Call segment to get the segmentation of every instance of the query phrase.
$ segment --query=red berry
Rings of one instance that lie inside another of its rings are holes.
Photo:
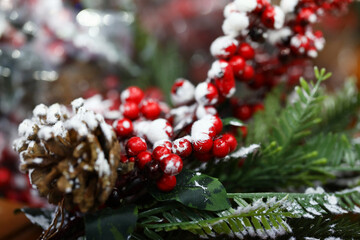
[[[221,119],[217,116],[211,116],[211,121],[213,122],[216,132],[216,134],[220,134],[223,128],[223,124]]]
[[[137,118],[138,118],[139,114],[139,109],[138,105],[134,102],[126,102],[120,106],[120,109],[124,117],[125,117],[129,119],[133,120]]]
[[[238,165],[239,168],[242,168],[245,162],[245,158],[243,158],[239,160]]]
[[[0,189],[3,189],[9,187],[9,185],[11,181],[11,173],[8,169],[3,167],[4,168],[0,168]]]
[[[146,99],[148,100],[144,100],[141,105],[141,109],[140,109],[143,116],[148,119],[152,120],[157,119],[161,112],[161,109],[158,102],[152,99]]]
[[[235,109],[234,116],[243,121],[245,121],[251,118],[252,114],[252,111],[250,106],[245,104],[240,106],[239,106]]]
[[[158,146],[153,150],[152,155],[154,159],[154,160],[158,161],[162,161],[164,158],[170,154],[171,154],[171,150],[166,147],[162,146]]]
[[[209,139],[206,139],[198,141],[194,141],[193,146],[194,151],[201,153],[206,153],[210,151],[212,147],[213,143],[213,140],[211,138],[207,138]]]
[[[195,98],[198,103],[202,105],[213,105],[217,103],[219,98],[219,94],[217,89],[215,85],[211,83],[203,82],[199,84],[198,84],[195,90]]]
[[[269,6],[263,11],[262,15],[261,20],[264,25],[269,28],[274,28],[275,20],[275,8],[271,6]]]
[[[314,11],[315,10],[313,10],[309,8],[302,8],[299,12],[297,16],[296,21],[297,23],[303,25],[307,25],[308,23],[312,23],[316,22],[317,17]]]
[[[236,149],[237,145],[237,141],[234,135],[229,133],[226,133],[222,135],[221,139],[222,139],[228,144],[230,148],[230,152],[232,152]]]
[[[259,73],[254,76],[253,81],[252,80],[249,84],[249,88],[250,87],[253,89],[258,89],[264,86],[266,81],[265,75]]]
[[[120,162],[125,163],[127,163],[129,160],[127,156],[128,155],[121,155],[120,158]]]
[[[144,169],[145,165],[150,162],[151,162],[152,158],[152,154],[150,152],[146,151],[142,152],[137,155],[137,165],[139,168],[140,169]]]
[[[181,158],[177,155],[175,154],[171,154],[164,158],[164,159],[160,164],[161,168],[166,175],[176,175],[180,173],[183,167],[183,163]]]
[[[255,52],[251,45],[247,43],[244,42],[239,45],[239,47],[238,54],[243,58],[246,60],[249,60],[254,58],[255,54]]]
[[[147,150],[147,145],[144,139],[143,139],[139,137],[133,137],[129,139],[126,145],[126,151],[129,156],[135,156],[142,152]]]
[[[231,66],[227,61],[223,60],[217,60],[212,64],[211,68],[208,72],[208,77],[211,79],[215,80],[215,84],[219,91],[220,95],[227,97],[231,97],[234,94],[235,90],[235,83],[233,70]]]
[[[176,178],[177,177],[164,174],[157,182],[157,188],[162,191],[166,192],[170,191],[174,189],[176,185]]]
[[[305,54],[308,49],[310,45],[310,43],[309,38],[302,34],[298,34],[292,37],[290,42],[291,50],[297,54],[301,55]]]
[[[174,141],[172,149],[173,153],[174,153],[180,156],[181,157],[187,157],[191,155],[192,151],[192,146],[190,141],[185,137],[186,138],[181,138]]]
[[[126,119],[128,118],[124,118],[117,121],[115,129],[118,136],[123,137],[125,137],[129,135],[133,132],[133,125],[131,121],[132,120]]]
[[[135,86],[130,86],[132,87],[129,87],[121,93],[121,99],[123,102],[127,102],[131,101],[137,104],[139,104],[144,97],[144,92],[139,88]]]
[[[265,109],[263,104],[259,103],[254,105],[253,104],[252,111],[254,113],[255,113],[259,111],[263,111]]]
[[[241,126],[240,129],[242,136],[243,139],[245,139],[248,133],[247,126]]]
[[[240,76],[245,67],[246,63],[244,58],[240,56],[233,56],[229,61],[229,62],[232,67],[234,73],[236,77]]]
[[[214,156],[219,158],[223,158],[229,154],[230,150],[230,148],[226,141],[220,138],[221,139],[216,139],[214,142],[212,152]]]
[[[257,0],[257,6],[254,11],[256,13],[260,13],[262,11],[264,11],[262,10],[270,5],[270,3],[266,0]]]
[[[241,75],[240,74],[241,80],[242,80],[246,82],[247,82],[253,79],[255,74],[254,68],[253,67],[249,65],[245,65],[244,69]]]

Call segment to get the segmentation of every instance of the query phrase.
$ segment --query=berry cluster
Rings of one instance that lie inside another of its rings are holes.
[[[224,10],[225,19],[222,26],[225,36],[218,37],[212,44],[210,48],[211,54],[217,59],[208,75],[209,79],[221,78],[233,87],[233,77],[254,89],[265,87],[271,87],[284,79],[290,79],[288,83],[293,84],[297,82],[291,79],[303,74],[304,66],[310,63],[306,59],[316,58],[318,51],[323,49],[325,42],[321,31],[314,31],[312,26],[319,18],[329,13],[337,13],[344,10],[351,0],[282,0],[279,6],[275,6],[266,0],[235,0],[227,5]]]
[[[210,83],[201,83],[195,88],[188,80],[178,79],[173,86],[171,96],[173,103],[178,107],[171,110],[165,103],[153,98],[148,98],[139,87],[130,87],[123,91],[118,99],[112,98],[107,112],[103,112],[104,116],[108,116],[108,123],[112,122],[119,141],[123,146],[121,161],[125,163],[134,162],[135,170],[144,178],[156,181],[157,187],[163,191],[170,191],[176,186],[176,175],[180,173],[183,167],[183,161],[194,157],[202,161],[207,161],[213,158],[223,158],[236,149],[237,142],[234,136],[228,133],[221,135],[223,127],[222,121],[216,114],[216,108],[209,106],[216,104],[219,98],[218,88]],[[110,116],[118,116],[115,121],[110,120]],[[93,102],[96,95],[86,101]]]

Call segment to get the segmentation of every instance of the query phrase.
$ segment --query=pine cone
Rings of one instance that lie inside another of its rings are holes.
[[[20,138],[14,142],[14,147],[20,154],[21,161],[20,170],[28,172],[33,186],[37,188],[41,195],[47,197],[50,203],[59,203],[64,197],[64,206],[68,209],[78,208],[83,212],[93,210],[106,201],[114,186],[117,176],[117,169],[120,159],[120,147],[115,134],[111,127],[106,124],[102,116],[84,108],[84,99],[77,99],[72,102],[73,112],[69,111],[65,106],[55,104],[48,107],[42,104],[38,105],[33,112],[33,118],[24,120],[19,127]]]

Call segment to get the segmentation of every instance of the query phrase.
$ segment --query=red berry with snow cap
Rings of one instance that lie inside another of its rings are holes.
[[[184,158],[190,156],[192,152],[192,146],[189,135],[188,137],[185,137],[175,140],[173,144],[172,151],[174,153]]]
[[[129,156],[137,156],[138,154],[147,150],[147,145],[144,139],[143,139],[139,137],[133,137],[129,139],[126,145],[126,151]]]
[[[129,136],[133,131],[133,125],[131,121],[132,120],[126,119],[128,118],[124,118],[119,120],[118,121],[114,123],[116,123],[115,129],[118,136],[123,137]]]
[[[219,158],[223,158],[229,154],[230,150],[230,148],[226,141],[222,139],[216,139],[213,144],[212,152],[214,156]]]
[[[157,187],[160,191],[167,192],[168,192],[174,189],[176,185],[176,178],[177,177],[164,174],[156,183]]]
[[[121,94],[121,98],[122,102],[126,102],[131,101],[137,104],[139,104],[142,100],[144,97],[144,92],[139,88],[135,86],[131,86],[124,90]]]
[[[215,58],[224,59],[228,58],[234,55],[237,50],[238,45],[238,41],[233,38],[229,36],[222,36],[215,39],[211,45],[210,50],[211,53]]]
[[[189,81],[184,79],[177,79],[173,85],[171,89],[171,97],[172,103],[176,106],[184,105],[194,100],[195,88],[193,84]]]
[[[217,103],[219,98],[218,90],[214,84],[205,82],[201,82],[203,83],[198,84],[195,90],[195,98],[197,102],[201,105],[213,105]]]
[[[297,23],[302,25],[306,25],[310,23],[315,23],[317,19],[317,17],[314,10],[310,8],[302,8],[297,15],[296,21]]]
[[[269,6],[268,5],[264,11],[263,11],[261,19],[262,23],[267,27],[273,29],[279,29],[282,27],[283,27],[285,19],[285,15],[281,8],[277,6],[274,7],[270,5]]]
[[[150,123],[148,129],[146,133],[146,136],[149,141],[154,144],[159,141],[162,140],[169,140],[173,135],[173,129],[171,125],[167,120],[163,119],[160,118],[155,120]]]
[[[147,99],[142,102],[140,110],[143,116],[148,119],[153,120],[159,117],[160,113],[161,113],[161,109],[158,102],[155,100],[151,99]]]
[[[138,103],[132,102],[125,102],[120,106],[120,110],[125,118],[127,118],[133,120],[139,117],[139,108],[137,104]]]
[[[228,144],[230,148],[230,152],[232,152],[236,149],[237,145],[237,141],[234,135],[229,133],[226,133],[222,135],[221,139],[222,139]]]
[[[208,72],[208,77],[216,82],[215,83],[215,84],[219,91],[220,95],[224,96],[225,97],[231,97],[235,92],[235,82],[234,77],[233,70],[231,66],[227,61],[223,60],[217,60],[212,64],[211,68]]]
[[[183,167],[183,163],[181,158],[177,155],[175,154],[171,154],[167,156],[166,156],[162,162],[160,164],[161,168],[166,175],[172,175],[172,176],[176,175],[180,173]]]
[[[302,34],[296,34],[298,35],[293,36],[290,41],[291,50],[295,53],[301,55],[305,54],[306,53],[310,46],[310,42],[307,36],[306,36]]]

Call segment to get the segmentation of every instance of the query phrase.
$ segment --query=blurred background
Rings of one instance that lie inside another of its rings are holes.
[[[33,233],[37,237],[39,229],[27,228],[28,224],[25,220],[12,215],[12,210],[23,205],[40,206],[44,203],[31,188],[27,177],[18,171],[18,156],[12,151],[12,141],[16,137],[18,124],[31,114],[31,110],[39,103],[50,104],[57,102],[67,104],[77,97],[87,98],[101,93],[105,98],[118,98],[116,92],[130,85],[137,85],[144,89],[147,95],[162,99],[168,100],[171,87],[176,78],[183,77],[195,83],[204,81],[213,59],[209,52],[209,48],[213,40],[222,34],[223,8],[230,1],[206,0],[105,0],[0,0],[0,227],[0,239],[25,239],[18,235],[20,230],[28,237]],[[315,61],[316,65],[326,68],[335,75],[327,84],[330,91],[341,87],[345,79],[350,76],[360,77],[360,3],[353,3],[350,12],[340,17],[329,17],[316,27],[324,32],[326,47]],[[295,69],[293,75],[299,78]]]

